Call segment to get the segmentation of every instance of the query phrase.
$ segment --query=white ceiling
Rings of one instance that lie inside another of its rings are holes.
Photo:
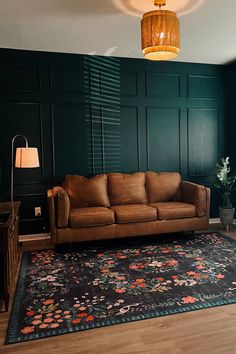
[[[153,0],[0,0],[0,47],[59,52],[87,54],[110,55],[121,57],[142,58],[140,39],[140,22],[143,13],[154,8]],[[167,0],[167,8],[176,11],[179,16],[181,24],[181,52],[176,61],[190,62],[224,64],[236,58],[236,0]]]

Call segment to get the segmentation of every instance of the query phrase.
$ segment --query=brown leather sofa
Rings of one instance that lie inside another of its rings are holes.
[[[131,174],[114,173],[97,175],[89,179],[76,175],[67,175],[62,188],[58,186],[48,190],[48,202],[50,218],[51,235],[54,243],[59,244],[71,242],[123,237],[199,230],[208,228],[210,201],[210,190],[206,187],[185,181],[182,181],[179,173],[136,172]]]

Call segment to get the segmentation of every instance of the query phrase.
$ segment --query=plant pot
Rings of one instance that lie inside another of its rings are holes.
[[[226,225],[231,224],[233,223],[235,208],[221,208],[220,206],[219,210],[220,214],[220,219],[221,223],[226,224]]]

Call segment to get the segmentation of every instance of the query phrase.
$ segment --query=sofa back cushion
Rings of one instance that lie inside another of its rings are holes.
[[[70,199],[71,208],[80,208],[94,206],[94,207],[99,206],[107,207],[110,205],[107,193],[107,176],[104,174],[100,175],[96,175],[88,179],[85,177],[77,175],[66,175],[65,180],[64,187],[68,194]]]
[[[112,205],[135,204],[147,204],[147,196],[145,186],[145,173],[141,172],[137,172],[132,174],[112,173],[108,174],[108,194],[111,206]]]
[[[146,183],[148,198],[149,203],[161,202],[176,201],[181,201],[181,177],[179,173],[171,172],[159,172],[161,173],[153,172],[146,172]]]

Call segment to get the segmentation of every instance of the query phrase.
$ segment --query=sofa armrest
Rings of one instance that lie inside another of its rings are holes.
[[[51,233],[52,235],[56,235],[56,227],[65,228],[68,226],[68,222],[70,207],[70,202],[69,197],[67,193],[62,187],[58,186],[54,187],[52,188],[54,189],[49,189],[47,193],[48,201],[49,213],[50,223]]]
[[[209,198],[210,192],[209,188],[206,188],[205,186],[186,181],[182,181],[181,183],[182,201],[191,204],[195,205],[196,209],[197,216],[200,217],[206,216],[209,212],[209,208],[210,202]]]
[[[70,209],[70,200],[68,195],[66,191],[62,188],[60,188],[56,193],[55,200],[56,198],[56,209],[57,223],[58,227],[62,228],[66,228],[68,226],[68,222]]]
[[[54,199],[53,190],[51,189],[50,188],[47,192],[47,199],[48,203],[49,217],[50,227],[52,242],[55,243],[56,235],[56,229],[55,212],[55,208]]]

